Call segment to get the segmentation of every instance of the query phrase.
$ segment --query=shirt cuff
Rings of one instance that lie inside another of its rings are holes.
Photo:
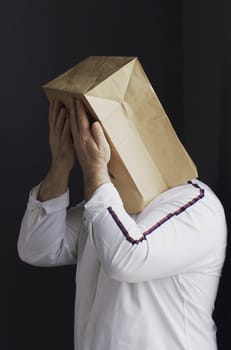
[[[41,184],[41,181],[39,184],[32,188],[29,194],[28,204],[30,208],[34,209],[39,208],[43,208],[46,212],[48,214],[55,212],[68,207],[70,202],[69,197],[69,186],[66,191],[66,192],[59,196],[48,200],[43,202],[38,200],[37,198]]]
[[[91,221],[94,221],[97,216],[106,209],[111,206],[115,207],[116,206],[124,207],[123,206],[123,202],[119,194],[119,193],[113,184],[113,183],[108,182],[101,185],[94,191],[90,199],[86,203],[85,201],[84,207],[85,209],[83,215],[84,219]]]

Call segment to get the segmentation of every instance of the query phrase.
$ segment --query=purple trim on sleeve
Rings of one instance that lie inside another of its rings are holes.
[[[137,244],[143,241],[144,240],[146,240],[146,236],[157,229],[159,227],[172,218],[172,217],[180,215],[183,212],[204,197],[204,189],[202,189],[199,185],[195,184],[190,181],[187,182],[199,190],[199,194],[198,195],[175,211],[169,213],[164,217],[152,226],[149,229],[142,233],[142,235],[140,239],[133,239],[129,234],[129,233],[124,226],[120,220],[117,215],[111,207],[107,208],[112,217],[126,238],[127,240],[133,244]]]

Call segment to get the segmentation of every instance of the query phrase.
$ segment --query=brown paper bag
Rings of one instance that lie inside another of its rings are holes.
[[[120,194],[126,210],[130,214],[140,212],[154,198],[162,192],[170,188],[181,184],[198,176],[196,168],[177,136],[137,57],[121,57],[91,56],[42,87],[49,99],[60,99],[69,109],[70,96],[76,96],[81,99],[92,119],[100,121],[111,148],[111,157],[108,167],[112,182]]]

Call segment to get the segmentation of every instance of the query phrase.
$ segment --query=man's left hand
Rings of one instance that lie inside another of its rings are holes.
[[[99,122],[94,122],[91,127],[84,107],[81,101],[72,99],[71,100],[70,117],[71,131],[74,145],[77,157],[83,172],[85,184],[85,196],[88,200],[93,191],[101,184],[107,182],[111,182],[110,178],[108,174],[107,165],[110,159],[111,154],[110,147],[107,141],[102,128]]]

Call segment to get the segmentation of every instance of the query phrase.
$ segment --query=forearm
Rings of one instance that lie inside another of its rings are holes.
[[[84,193],[85,201],[89,200],[96,189],[96,188],[105,183],[107,183],[112,182],[108,173],[107,166],[103,166],[105,167],[101,167],[98,169],[91,169],[87,171],[83,171],[84,185]]]
[[[69,193],[68,191],[56,198],[40,203],[37,199],[36,201],[39,186],[35,186],[30,193],[27,206],[21,225],[17,245],[19,257],[25,262],[34,265],[42,266],[57,265],[62,265],[75,263],[76,259],[75,253],[77,241],[77,230],[78,232],[81,224],[81,217],[79,211],[66,211],[66,209],[69,204]]]
[[[40,188],[37,198],[39,201],[43,202],[48,200],[59,196],[66,192],[68,185],[69,175],[69,171],[63,170],[64,169],[53,168],[51,167],[48,173],[42,182]]]

